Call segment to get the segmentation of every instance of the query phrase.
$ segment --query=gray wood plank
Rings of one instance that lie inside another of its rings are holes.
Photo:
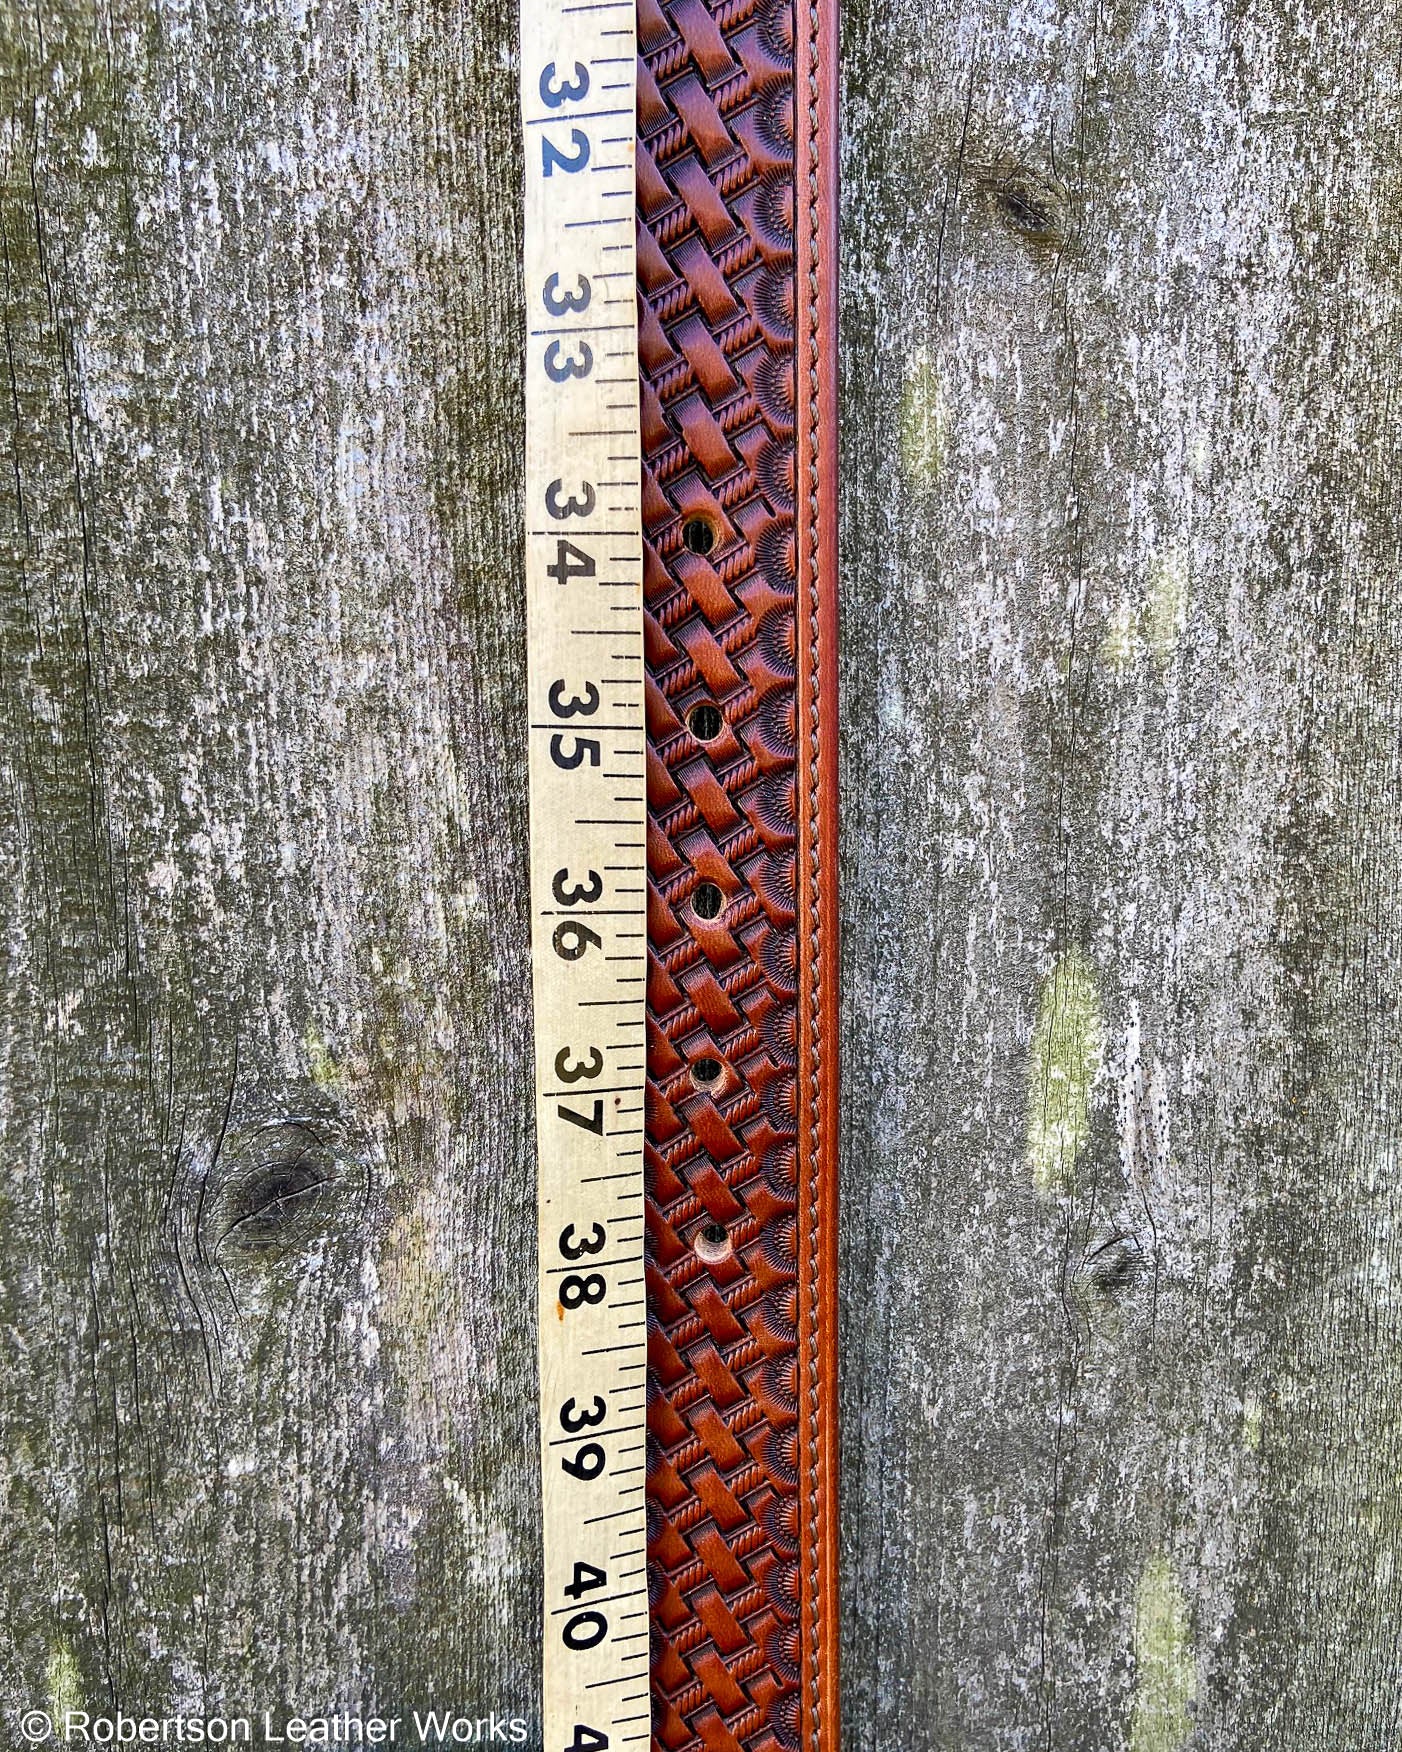
[[[4,1699],[10,1711],[54,1694],[134,1709],[533,1708],[537,1646],[532,1200],[520,689],[525,659],[516,592],[520,418],[514,19],[507,8],[78,3],[6,11],[0,55],[6,416],[2,604],[4,1270],[0,1277]]]
[[[850,1748],[1374,1748],[1398,1738],[1402,1609],[1402,1288],[1396,1146],[1399,724],[1394,365],[1397,348],[1398,9],[1020,4],[857,3],[846,8],[844,536],[846,1052],[844,1199],[846,1741]]]

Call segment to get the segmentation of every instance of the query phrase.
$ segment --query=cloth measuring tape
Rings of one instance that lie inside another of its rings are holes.
[[[648,1742],[669,1752],[834,1752],[836,1721],[834,1250],[835,1226],[835,14],[782,0],[521,0],[521,94],[525,152],[526,560],[533,948],[537,1083],[545,1752],[599,1752]]]

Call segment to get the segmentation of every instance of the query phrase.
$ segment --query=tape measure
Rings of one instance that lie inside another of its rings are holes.
[[[649,1641],[645,1514],[647,1369],[643,1157],[646,1039],[647,907],[640,418],[636,274],[636,0],[521,0],[521,93],[525,155],[524,278],[526,304],[526,560],[532,928],[539,1174],[539,1356],[544,1565],[543,1738],[544,1752],[605,1752],[650,1740]]]

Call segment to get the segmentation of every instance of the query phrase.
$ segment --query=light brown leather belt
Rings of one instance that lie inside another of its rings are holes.
[[[654,1746],[677,1752],[836,1751],[835,1277],[836,1067],[835,7],[798,0],[640,0],[638,190],[644,485],[650,900],[648,1134],[649,1508]]]

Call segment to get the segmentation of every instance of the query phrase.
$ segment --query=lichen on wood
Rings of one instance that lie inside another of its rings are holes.
[[[517,170],[513,20],[499,10],[125,0],[45,4],[0,14],[0,235],[6,399],[0,517],[0,839],[5,977],[0,994],[0,1108],[7,1200],[0,1280],[1,1526],[6,1575],[0,1713],[76,1700],[154,1714],[439,1707],[535,1714],[536,1597],[531,1162],[519,611]]]
[[[1396,233],[1399,13],[1161,0],[1150,7],[858,1],[844,7],[843,470],[844,1358],[845,1746],[926,1749],[1189,1746],[1221,1752],[1374,1751],[1402,1734],[1395,1626],[1402,1621],[1402,1189],[1396,1151],[1402,687],[1393,383],[1402,312]],[[910,468],[913,359],[939,360],[940,469]]]

